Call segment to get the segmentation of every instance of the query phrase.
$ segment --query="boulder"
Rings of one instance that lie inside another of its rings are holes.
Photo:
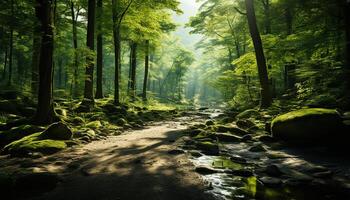
[[[34,133],[43,131],[44,129],[45,128],[33,125],[22,125],[18,127],[14,127],[11,129],[0,133],[0,146],[3,146],[12,142],[16,140],[18,140],[26,136],[30,135]]]
[[[102,125],[100,121],[93,121],[88,123],[87,122],[86,127],[90,128],[95,129],[102,127]]]
[[[238,136],[233,135],[228,133],[216,133],[214,136],[221,142],[240,142],[242,138]]]
[[[216,127],[216,131],[219,132],[228,132],[239,135],[245,135],[249,134],[249,132],[234,126],[219,125]]]
[[[65,124],[61,122],[57,122],[59,123],[55,123],[49,126],[49,128],[44,131],[41,135],[40,137],[44,139],[62,140],[70,140],[72,137],[72,132],[70,128]]]
[[[349,137],[344,130],[345,128],[340,115],[336,110],[320,108],[310,108],[308,109],[303,109],[290,112],[279,116],[275,118],[272,122],[271,129],[273,137],[284,140],[291,143],[306,144],[310,144],[312,143],[317,144],[320,142],[328,143],[335,142],[340,142],[345,140]]]
[[[203,141],[205,142],[198,142],[196,145],[197,148],[201,150],[202,150],[203,153],[209,155],[218,155],[219,153],[219,148],[218,144],[207,141]]]
[[[240,113],[236,116],[236,119],[239,119],[237,120],[241,119],[256,118],[261,118],[261,115],[257,110],[253,109],[249,109],[247,110],[246,110]]]

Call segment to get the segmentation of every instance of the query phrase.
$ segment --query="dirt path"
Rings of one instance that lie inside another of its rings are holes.
[[[199,175],[193,171],[193,166],[190,162],[185,154],[172,155],[168,152],[176,148],[175,141],[182,136],[181,132],[185,127],[178,122],[163,122],[145,129],[123,133],[122,135],[109,137],[105,140],[97,141],[78,147],[73,148],[55,155],[38,159],[33,162],[28,160],[27,164],[23,164],[26,160],[17,160],[18,164],[23,165],[29,165],[27,169],[36,172],[50,172],[59,174],[61,180],[55,189],[33,199],[58,200],[88,200],[92,199],[105,200],[198,200],[206,199],[204,193],[205,185]],[[12,162],[11,167],[17,167]]]

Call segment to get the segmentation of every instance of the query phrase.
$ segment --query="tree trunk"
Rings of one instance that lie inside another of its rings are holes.
[[[350,1],[346,0],[348,1],[345,1],[345,5],[343,7],[344,10],[343,10],[345,21],[345,26],[346,44],[345,51],[346,64],[347,68],[346,71],[348,86],[348,91],[350,91]]]
[[[61,89],[63,88],[63,60],[62,58],[58,58],[58,64],[57,62],[58,66],[58,78],[57,87]]]
[[[271,91],[270,91],[268,75],[266,64],[265,55],[264,55],[262,43],[258,28],[256,23],[256,19],[254,7],[253,0],[245,0],[246,7],[247,11],[247,16],[250,34],[253,42],[255,51],[258,69],[259,78],[261,86],[261,100],[260,105],[262,108],[266,108],[270,106],[272,102]]]
[[[8,54],[8,48],[6,45],[5,51],[4,66],[2,76],[3,81],[6,77],[6,73],[7,69],[6,70],[7,66]]]
[[[78,74],[79,62],[77,49],[78,49],[77,29],[77,22],[78,12],[75,16],[74,3],[75,2],[71,1],[71,11],[72,29],[72,35],[74,52],[73,75],[73,79],[71,84],[71,88],[70,90],[72,97],[77,97],[78,95]]]
[[[38,9],[37,16],[40,22],[41,28],[41,48],[39,66],[39,83],[38,100],[37,111],[34,119],[36,123],[41,124],[46,124],[51,123],[55,120],[55,116],[53,107],[52,92],[52,85],[53,63],[53,45],[54,41],[53,24],[53,4],[52,0],[36,0]]]
[[[112,0],[112,4],[113,32],[114,48],[115,68],[115,72],[114,91],[114,104],[117,105],[120,103],[120,99],[119,95],[120,91],[119,92],[120,86],[120,81],[119,77],[120,71],[119,65],[120,67],[121,50],[120,31],[120,26],[119,26],[117,21],[118,17],[117,8],[117,0]]]
[[[94,102],[93,91],[93,79],[94,63],[94,59],[91,51],[91,55],[90,52],[86,59],[87,64],[86,62],[85,80],[84,97],[83,104],[87,106],[91,106]],[[89,0],[88,3],[88,15],[87,36],[87,46],[89,50],[94,51],[94,45],[95,25],[95,9],[96,5],[95,4],[95,0]]]
[[[96,76],[97,74],[96,89],[96,93],[95,98],[99,99],[104,97],[103,96],[102,80],[103,76],[103,44],[102,25],[102,13],[103,11],[102,0],[97,0],[97,71]]]
[[[132,60],[131,77],[131,82],[130,86],[131,90],[130,92],[130,96],[133,102],[134,100],[135,102],[136,94],[136,75],[137,59],[137,44],[138,43],[134,42],[132,44]]]
[[[31,90],[33,94],[37,94],[38,90],[39,72],[39,66],[41,46],[40,30],[40,26],[36,24],[34,25],[33,38],[32,56],[31,71]],[[36,7],[36,13],[39,12],[37,9],[39,7]]]
[[[128,79],[127,94],[130,94],[131,86],[132,69],[132,58],[133,54],[132,56],[133,49],[132,51],[133,45],[132,47],[132,42],[130,42],[130,43],[129,47],[130,45],[129,61],[129,68]]]
[[[147,87],[149,71],[149,40],[147,40],[146,42],[145,59],[145,70],[143,86],[143,101],[147,101]]]
[[[8,84],[9,86],[12,85],[12,79],[13,63],[13,30],[11,27],[10,34],[10,39],[9,60],[8,75]]]

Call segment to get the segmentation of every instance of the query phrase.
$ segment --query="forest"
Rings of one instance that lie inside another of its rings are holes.
[[[348,146],[350,130],[350,0],[25,0],[0,0],[0,198],[6,200],[28,199],[33,200],[233,200],[350,200],[350,161]]]

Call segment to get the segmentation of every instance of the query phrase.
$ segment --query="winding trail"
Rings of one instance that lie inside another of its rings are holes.
[[[184,135],[180,132],[186,128],[178,122],[162,122],[146,128],[147,129],[126,132],[118,136],[111,136],[104,140],[97,141],[61,152],[52,156],[37,159],[30,170],[37,172],[50,172],[59,174],[61,180],[57,187],[49,192],[32,199],[59,200],[88,200],[92,199],[105,200],[202,200],[207,198],[205,192],[205,185],[200,176],[193,171],[194,166],[188,159],[187,154],[170,154],[169,151],[176,148],[176,142],[174,142]]]

